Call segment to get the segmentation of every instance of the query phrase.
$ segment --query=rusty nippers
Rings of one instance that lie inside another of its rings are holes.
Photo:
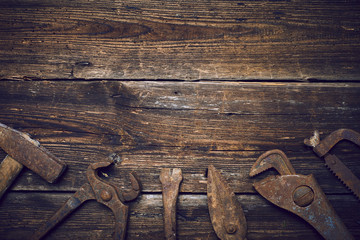
[[[272,203],[301,217],[314,227],[325,239],[332,240],[354,239],[333,208],[318,184],[313,175],[304,175],[296,174],[294,169],[285,154],[279,150],[271,150],[261,155],[252,167],[250,172],[250,176],[254,176],[270,168],[275,168],[280,174],[280,176],[270,176],[254,184],[255,189],[265,198]]]
[[[132,186],[132,189],[128,191],[120,191],[120,189],[113,184],[102,181],[97,174],[98,169],[109,166],[113,162],[107,161],[105,162],[99,162],[91,164],[88,168],[86,173],[87,175],[88,183],[85,183],[45,224],[39,229],[38,229],[32,237],[32,239],[40,239],[58,223],[69,214],[77,208],[84,202],[88,200],[95,200],[111,209],[115,216],[115,239],[124,239],[125,235],[128,215],[128,207],[122,203],[135,199],[140,194],[140,185],[134,174],[130,172],[130,178]]]

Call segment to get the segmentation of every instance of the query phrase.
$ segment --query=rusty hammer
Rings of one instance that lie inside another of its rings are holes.
[[[31,139],[27,134],[18,131],[0,123],[0,146],[7,154],[7,155],[0,165],[0,199],[3,194],[20,172],[24,165],[39,175],[47,181],[52,183],[62,174],[66,167],[66,164],[61,161],[50,153],[35,140]]]

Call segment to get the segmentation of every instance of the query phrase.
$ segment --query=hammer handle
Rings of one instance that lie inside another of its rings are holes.
[[[7,155],[0,165],[0,200],[4,193],[16,178],[22,169],[23,165],[12,158],[8,155]]]

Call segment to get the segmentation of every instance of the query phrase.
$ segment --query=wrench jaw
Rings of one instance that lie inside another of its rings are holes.
[[[254,188],[258,192],[266,199],[276,205],[273,201],[272,196],[276,195],[273,191],[278,192],[282,190],[277,188],[281,185],[277,185],[277,179],[283,175],[295,174],[295,171],[291,165],[291,164],[284,152],[278,149],[274,149],[266,152],[261,155],[256,161],[253,165],[249,174],[251,178],[262,173],[271,168],[276,169],[281,176],[269,176],[264,179],[253,183]]]
[[[286,175],[295,174],[295,171],[287,157],[284,152],[278,149],[274,149],[266,152],[259,157],[254,164],[251,169],[249,174],[251,178],[252,177],[253,177],[271,168],[272,168],[276,169],[279,173],[281,175]]]

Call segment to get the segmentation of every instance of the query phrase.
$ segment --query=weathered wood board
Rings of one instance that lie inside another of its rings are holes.
[[[82,183],[83,174],[89,163],[98,161],[114,153],[122,159],[121,165],[117,169],[122,177],[128,170],[136,170],[143,179],[144,191],[160,192],[160,184],[157,180],[160,167],[184,167],[185,178],[181,188],[181,192],[204,192],[206,188],[206,169],[209,164],[219,165],[233,182],[236,192],[253,192],[248,173],[250,168],[258,156],[265,151],[278,148],[286,152],[298,171],[307,174],[317,169],[320,183],[324,177],[329,180],[324,181],[326,192],[344,192],[342,185],[328,179],[331,174],[316,155],[302,143],[304,139],[310,136],[316,128],[326,135],[339,128],[360,129],[360,109],[358,96],[360,92],[360,86],[356,84],[311,84],[248,83],[232,83],[126,82],[107,81],[99,82],[1,82],[0,94],[1,102],[0,121],[13,127],[29,133],[57,156],[71,165],[60,186],[45,184],[41,181],[34,183],[34,178],[24,177],[17,190],[42,190],[49,189],[76,190]],[[343,143],[337,150],[344,153],[351,149],[350,153],[341,155],[356,172],[360,171],[360,167],[357,163],[358,149],[350,144]]]
[[[337,1],[329,0],[286,0],[274,1],[262,0],[250,1],[214,0],[186,1],[160,0],[155,1],[113,0],[94,1],[82,0],[73,1],[67,0],[52,1],[52,0],[21,1],[3,0],[0,4],[0,79],[177,79],[188,80],[211,79],[221,80],[246,79],[307,80],[311,79],[330,80],[359,80],[360,72],[360,6],[358,1],[341,0]]]
[[[248,178],[249,171],[256,158],[265,151],[276,148],[283,150],[289,157],[296,171],[301,174],[314,174],[336,210],[355,237],[360,238],[359,217],[360,203],[330,172],[316,155],[303,144],[303,139],[310,136],[315,129],[319,129],[324,136],[339,128],[350,128],[360,132],[360,107],[359,103],[360,83],[270,83],[145,81],[0,81],[0,122],[30,134],[49,150],[69,165],[68,170],[57,184],[48,184],[28,170],[24,170],[6,196],[0,203],[0,235],[7,239],[22,239],[27,236],[58,209],[74,191],[86,182],[85,171],[90,163],[99,161],[114,153],[123,161],[107,171],[109,177],[105,179],[118,185],[128,187],[127,173],[132,170],[136,171],[143,185],[143,194],[131,206],[128,239],[162,239],[162,207],[159,176],[161,167],[182,167],[184,178],[180,191],[178,222],[179,239],[216,239],[208,215],[206,197],[206,168],[210,164],[217,166],[235,191],[244,207],[249,226],[249,239],[298,239],[302,238],[319,239],[319,235],[304,221],[272,205],[258,195],[252,187],[252,182],[264,177]],[[80,238],[112,239],[114,219],[111,212],[93,201],[72,215],[50,235],[48,239]],[[344,141],[333,150],[356,175],[360,177],[360,148]],[[0,157],[5,156],[1,151]]]

